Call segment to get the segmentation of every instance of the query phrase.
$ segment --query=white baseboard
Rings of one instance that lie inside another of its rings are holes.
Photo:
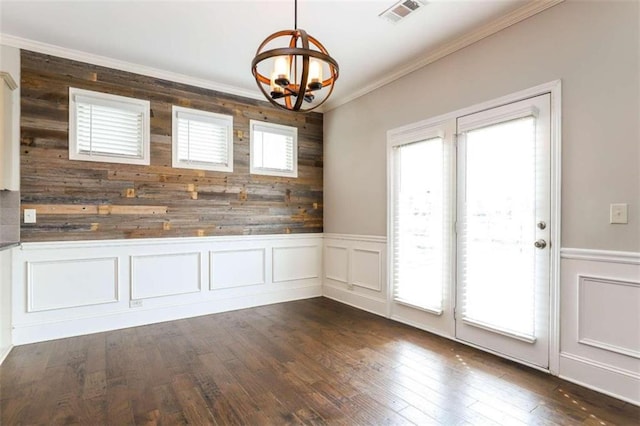
[[[13,345],[11,345],[5,348],[0,351],[0,365],[2,365],[2,364],[13,348]]]
[[[332,286],[325,283],[323,287],[323,296],[347,305],[381,316],[386,317],[386,301],[374,298],[347,290]]]
[[[254,294],[249,297],[244,296],[218,300],[208,300],[203,302],[181,305],[122,312],[117,312],[104,315],[89,317],[82,320],[70,319],[53,322],[31,324],[14,327],[13,334],[14,344],[18,345],[102,332],[175,320],[212,314],[290,301],[322,296],[322,287],[318,285]]]
[[[585,358],[566,353],[561,353],[560,358],[561,373],[559,377],[566,380],[635,405],[640,406],[640,375],[632,372],[616,368],[617,367],[602,364]]]

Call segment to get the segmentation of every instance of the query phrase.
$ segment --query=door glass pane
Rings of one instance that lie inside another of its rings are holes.
[[[393,262],[394,300],[437,311],[442,310],[442,298],[443,286],[448,284],[448,257],[449,213],[446,209],[448,194],[445,184],[445,157],[443,139],[439,137],[398,147],[395,150],[394,230],[394,257]]]
[[[473,130],[466,133],[466,170],[464,207],[461,215],[460,244],[460,282],[463,287],[463,314],[465,319],[521,335],[534,337],[535,299],[534,249],[535,231],[535,117],[526,117]]]

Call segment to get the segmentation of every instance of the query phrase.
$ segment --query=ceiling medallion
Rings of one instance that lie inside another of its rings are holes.
[[[294,0],[294,30],[285,30],[274,33],[267,37],[257,49],[256,55],[252,61],[252,72],[261,91],[268,100],[275,106],[292,111],[306,112],[316,109],[328,99],[332,92],[339,73],[338,65],[321,43],[302,29],[297,28],[297,0]],[[260,70],[269,70],[267,74],[263,74]],[[323,79],[324,74],[329,78]],[[284,47],[271,47],[275,45]]]

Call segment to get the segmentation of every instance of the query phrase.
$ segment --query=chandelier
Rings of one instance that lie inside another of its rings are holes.
[[[339,73],[339,66],[320,42],[305,31],[297,27],[297,0],[294,0],[294,29],[276,32],[267,37],[260,45],[252,62],[252,72],[261,91],[268,100],[275,106],[292,111],[308,112],[320,106],[328,99],[332,92]],[[271,47],[275,45],[285,47]],[[322,76],[329,76],[325,80]]]

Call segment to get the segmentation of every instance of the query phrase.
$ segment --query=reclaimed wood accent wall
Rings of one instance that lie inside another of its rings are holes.
[[[21,224],[21,241],[51,241],[259,234],[323,232],[323,117],[320,113],[300,114],[276,109],[264,101],[253,100],[219,92],[23,50],[21,56],[21,208],[36,208],[37,224]],[[147,166],[69,160],[68,146],[69,86],[148,100],[151,104],[151,164]],[[234,136],[234,167],[231,173],[171,168],[171,110],[173,104],[233,116]],[[283,178],[249,174],[249,123],[251,119],[298,127],[298,178]]]

